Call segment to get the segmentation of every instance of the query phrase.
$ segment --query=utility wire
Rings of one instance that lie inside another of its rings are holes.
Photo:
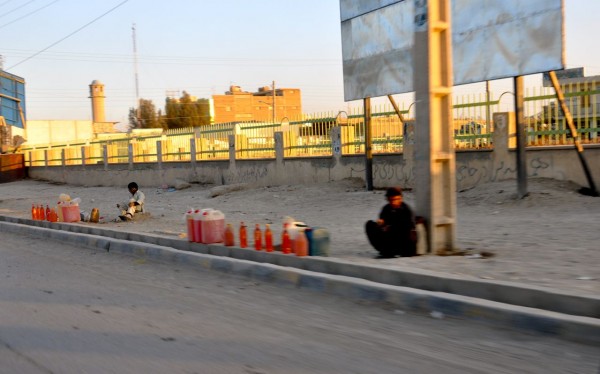
[[[22,5],[9,11],[4,13],[5,14],[0,15],[0,18],[5,16],[21,8],[22,8],[35,1],[36,0],[31,0]]]
[[[130,0],[125,0],[120,3],[106,12],[91,21],[64,37],[45,48],[25,59],[11,66],[5,70],[9,70],[35,57],[70,37],[102,18],[128,2]]]
[[[0,25],[0,29],[1,29],[9,25],[18,21],[31,15],[50,6],[59,1],[60,0],[54,0],[54,1],[42,7],[28,13],[10,22],[3,25]]]
[[[12,1],[13,0],[6,0],[6,1],[0,4],[0,7],[4,6],[6,4]]]

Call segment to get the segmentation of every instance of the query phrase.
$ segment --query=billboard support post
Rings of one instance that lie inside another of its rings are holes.
[[[527,138],[524,114],[524,91],[523,76],[514,77],[515,102],[516,126],[516,158],[517,180],[517,196],[521,199],[528,195],[527,180],[526,146],[527,142]]]
[[[373,191],[373,178],[372,167],[373,163],[372,142],[372,118],[370,98],[365,98],[363,102],[364,104],[365,140],[365,173],[366,187],[367,191]]]
[[[598,196],[600,195],[596,187],[586,160],[583,155],[583,147],[581,143],[579,135],[573,121],[573,118],[567,105],[566,104],[563,92],[558,81],[555,71],[550,71],[549,76],[556,93],[560,106],[572,136],[576,150],[577,150],[579,159],[581,163],[589,185],[588,189],[583,188],[579,191],[591,196]]]
[[[453,77],[452,55],[451,12],[450,0],[423,0],[415,2],[415,47],[414,86],[416,90],[415,163],[415,175],[416,213],[425,218],[428,229],[429,252],[442,255],[455,250],[456,195],[455,164],[455,157],[453,141],[452,96]]]

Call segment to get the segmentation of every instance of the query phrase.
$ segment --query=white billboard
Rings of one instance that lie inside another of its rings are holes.
[[[531,74],[564,68],[563,0],[451,0],[454,78],[456,85]],[[415,23],[415,0],[340,0],[341,26],[345,101],[413,91],[413,54]]]

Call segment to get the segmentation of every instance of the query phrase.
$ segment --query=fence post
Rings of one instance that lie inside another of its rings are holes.
[[[107,144],[103,144],[103,154],[104,170],[107,171],[108,171],[108,148]]]
[[[235,135],[228,135],[229,151],[229,164],[230,168],[235,168],[236,156],[236,150]]]
[[[129,170],[133,170],[133,146],[130,142],[128,145],[128,156]]]
[[[162,141],[158,140],[157,142],[156,140],[157,156],[157,161],[158,169],[161,170],[162,170],[162,163],[163,159],[162,154]]]
[[[196,144],[195,137],[192,137],[190,140],[190,157],[192,170],[195,171],[196,167]]]
[[[48,150],[44,150],[45,166],[47,169],[49,165],[48,154]],[[30,166],[32,166],[32,162],[31,153],[30,151]]]
[[[341,127],[337,126],[331,128],[331,130],[330,134],[331,138],[332,154],[336,160],[340,160],[338,159],[342,156],[341,137]]]
[[[415,120],[408,120],[403,122],[402,141],[402,155],[405,167],[407,171],[408,176],[405,176],[404,182],[406,187],[414,188],[415,183],[414,180],[415,170],[414,172],[415,162]]]
[[[81,146],[81,159],[82,169],[85,170],[86,163],[85,150],[85,146]]]
[[[284,132],[278,131],[274,133],[274,140],[275,152],[276,164],[280,165],[283,163],[284,155],[283,133]]]

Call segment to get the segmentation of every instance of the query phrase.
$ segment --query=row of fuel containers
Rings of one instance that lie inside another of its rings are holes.
[[[223,242],[224,238],[225,224],[225,216],[221,211],[208,208],[204,209],[189,209],[186,213],[187,231],[188,241],[192,242],[208,244]]]
[[[187,233],[188,241],[207,244],[223,243],[227,246],[233,246],[237,244],[242,248],[248,248],[248,237],[254,238],[253,244],[254,250],[279,251],[285,254],[295,254],[299,256],[329,256],[329,232],[323,228],[312,228],[303,223],[289,220],[284,221],[280,244],[274,245],[273,234],[269,224],[265,225],[264,230],[257,223],[252,232],[248,232],[248,228],[242,221],[237,229],[231,224],[225,224],[225,215],[220,211],[208,208],[209,209],[191,209],[186,212]]]
[[[56,207],[50,208],[48,204],[44,210],[43,204],[38,205],[32,204],[31,217],[34,220],[44,220],[52,222],[77,222],[81,220],[79,207],[77,202],[74,203],[58,202]]]

